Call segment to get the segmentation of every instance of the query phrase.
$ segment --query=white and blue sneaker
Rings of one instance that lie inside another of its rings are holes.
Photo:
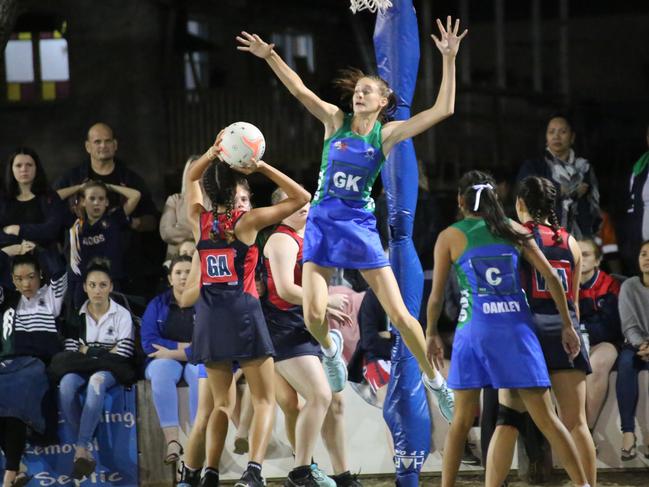
[[[328,381],[333,392],[341,392],[345,387],[347,380],[347,368],[342,356],[343,346],[344,342],[343,337],[339,330],[334,329],[329,331],[329,334],[337,349],[335,355],[332,357],[323,356],[323,365]]]
[[[323,471],[319,469],[318,465],[316,463],[312,463],[310,466],[313,479],[315,480],[319,487],[336,487],[336,483],[333,479],[326,475]]]
[[[422,372],[422,380],[425,386],[433,395],[436,398],[441,415],[450,423],[452,421],[454,412],[454,397],[453,392],[447,385],[445,380],[440,387],[436,388],[432,385],[432,381],[424,374]]]

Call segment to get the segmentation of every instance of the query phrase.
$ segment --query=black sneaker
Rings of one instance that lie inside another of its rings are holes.
[[[200,482],[199,487],[219,487],[219,474],[213,470],[207,469],[204,474]]]
[[[289,475],[284,483],[284,487],[320,487],[320,486],[316,479],[310,470],[307,476],[299,479],[292,479]]]
[[[460,462],[466,465],[477,466],[481,466],[481,461],[472,451],[470,443],[466,442],[465,443],[464,453]]]
[[[180,479],[176,486],[179,487],[198,487],[201,480],[200,477],[201,469],[191,470],[182,462],[181,467],[179,471],[180,475]]]
[[[234,487],[265,487],[266,485],[265,479],[257,474],[252,472],[251,469],[247,469],[243,474],[241,478],[234,484]]]
[[[362,483],[358,480],[358,476],[348,471],[337,475],[333,475],[329,476],[336,482],[337,487],[362,487]]]

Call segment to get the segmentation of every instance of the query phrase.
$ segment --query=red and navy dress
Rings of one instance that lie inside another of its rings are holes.
[[[531,231],[538,246],[560,278],[566,297],[571,318],[575,329],[581,341],[580,353],[572,361],[562,346],[562,320],[545,280],[539,271],[525,261],[522,267],[522,282],[527,295],[527,299],[532,312],[535,331],[541,345],[549,371],[572,369],[581,370],[588,374],[591,370],[587,351],[580,333],[575,310],[573,282],[575,264],[573,255],[569,245],[570,234],[562,227],[557,234],[561,237],[561,242],[555,241],[555,234],[552,228],[546,225],[528,222],[523,225]]]
[[[312,336],[307,329],[304,322],[302,307],[285,301],[279,295],[272,274],[270,263],[266,258],[265,263],[265,272],[267,293],[263,303],[264,314],[275,350],[275,362],[295,357],[307,355],[321,356],[321,349],[318,343]],[[273,233],[284,233],[295,240],[299,248],[294,269],[294,283],[301,286],[302,278],[302,264],[303,238],[292,228],[281,223]]]
[[[201,236],[196,248],[199,254],[201,269],[201,286],[200,297],[195,306],[195,323],[192,343],[193,363],[205,363],[227,361],[243,361],[275,354],[255,286],[255,269],[258,258],[258,248],[254,244],[249,246],[236,239],[229,244],[225,238],[225,231],[235,228],[237,222],[244,212],[235,211],[229,220],[223,213],[218,215],[217,226],[211,212],[202,212],[200,219]],[[219,236],[215,240],[210,237],[213,226]]]

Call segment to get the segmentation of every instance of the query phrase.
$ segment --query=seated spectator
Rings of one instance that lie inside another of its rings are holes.
[[[546,130],[546,145],[544,153],[541,157],[525,161],[518,172],[517,181],[521,181],[529,176],[538,176],[551,180],[557,188],[557,203],[556,212],[561,226],[578,239],[582,237],[592,237],[597,230],[600,222],[599,191],[594,169],[586,159],[576,156],[573,147],[575,136],[572,124],[565,115],[558,114],[551,117],[548,122]]]
[[[178,247],[178,255],[192,257],[196,249],[196,244],[193,238],[182,241]]]
[[[389,329],[389,322],[385,313],[373,291],[369,288],[363,297],[358,316],[358,322],[360,333],[360,339],[348,365],[349,375],[348,379],[353,382],[360,382],[365,381],[369,386],[372,393],[376,398],[376,405],[382,408],[390,377],[392,338]]]
[[[581,251],[581,284],[579,294],[579,307],[582,333],[586,347],[590,346],[589,355],[592,371],[586,378],[586,411],[588,427],[593,431],[607,394],[610,372],[616,362],[618,351],[624,340],[622,333],[618,309],[618,299],[620,284],[617,280],[599,269],[602,258],[602,250],[591,238],[578,241]]]
[[[41,285],[41,269],[37,258],[33,254],[17,255],[11,263],[11,272],[16,290],[2,292],[0,308],[3,318],[3,332],[0,336],[0,446],[6,459],[3,487],[26,485],[31,478],[26,472],[20,472],[20,461],[26,445],[28,427],[37,432],[44,433],[46,425],[42,405],[49,388],[46,371],[46,367],[52,356],[62,349],[56,320],[60,313],[67,285],[65,266],[57,254],[51,252],[46,255],[53,258],[49,270],[52,277],[48,284]],[[6,265],[8,260],[2,257],[1,262]]]
[[[197,160],[199,156],[190,156],[186,162],[183,172],[182,179],[181,192],[170,195],[166,200],[160,221],[159,228],[161,238],[167,245],[166,259],[168,260],[178,253],[179,245],[184,241],[193,237],[191,225],[189,221],[188,206],[188,194],[186,190],[187,183],[187,172],[193,161]],[[195,182],[191,184],[199,184]]]
[[[66,172],[54,185],[62,199],[69,199],[70,206],[74,207],[77,194],[83,184],[89,180],[102,181],[104,184],[132,188],[140,192],[141,198],[131,216],[126,236],[125,259],[129,271],[123,290],[133,295],[154,297],[156,286],[151,286],[151,282],[160,278],[159,263],[164,260],[164,246],[158,234],[158,213],[146,183],[140,176],[115,157],[118,149],[118,142],[111,128],[103,123],[95,123],[88,131],[84,147],[90,159]],[[123,195],[117,192],[109,193],[109,209],[123,206]],[[65,225],[67,229],[75,218],[72,218]]]
[[[59,381],[59,396],[61,411],[76,440],[72,478],[79,480],[94,473],[96,465],[91,450],[95,430],[103,414],[105,392],[119,383],[130,384],[135,380],[135,372],[132,362],[134,354],[133,324],[130,312],[110,298],[113,287],[107,262],[95,259],[88,265],[84,275],[84,289],[88,298],[81,308],[76,321],[67,324],[65,336],[65,351],[54,356],[49,372],[55,381]],[[85,399],[82,404],[80,397],[85,390]]]
[[[628,268],[635,268],[635,262],[641,242],[649,240],[649,151],[642,154],[632,167],[626,202],[626,215],[623,234],[621,240],[623,244],[623,256]],[[649,150],[649,126],[647,125],[645,134],[647,147]]]
[[[638,375],[641,370],[649,370],[649,241],[645,241],[640,248],[638,259],[641,275],[627,279],[622,285],[619,296],[619,310],[625,342],[618,359],[616,391],[623,435],[623,443],[621,453],[621,458],[624,462],[637,457],[635,429],[635,415],[639,392]],[[646,389],[642,394],[647,394]]]
[[[38,155],[34,150],[26,147],[20,147],[12,153],[6,165],[4,177],[4,194],[0,201],[0,247],[25,243],[23,249],[32,248],[36,245],[45,248],[53,247],[61,240],[62,220],[64,207],[58,195],[49,187],[47,177]],[[10,277],[6,268],[7,273],[2,277],[2,284],[6,286],[10,284]]]
[[[134,210],[140,198],[139,191],[127,187],[112,185],[106,185],[99,181],[90,181],[82,186],[80,203],[82,210],[82,217],[77,220],[70,229],[70,255],[69,260],[72,271],[71,276],[72,301],[74,309],[78,309],[85,299],[84,286],[82,279],[82,271],[94,257],[107,258],[110,263],[114,288],[118,290],[126,274],[122,259],[124,254],[123,241],[123,231],[129,224],[128,218]],[[108,209],[109,190],[124,196],[126,200],[121,208]]]
[[[146,378],[151,381],[154,405],[167,443],[167,448],[164,464],[175,464],[183,453],[181,445],[178,441],[179,433],[178,399],[176,386],[183,377],[189,388],[189,404],[191,422],[195,418],[198,401],[198,366],[188,363],[191,356],[191,345],[194,323],[194,307],[180,308],[177,303],[186,283],[191,267],[191,256],[176,256],[171,261],[168,276],[170,289],[154,298],[148,305],[142,319],[141,338],[143,349],[149,357],[145,372]]]

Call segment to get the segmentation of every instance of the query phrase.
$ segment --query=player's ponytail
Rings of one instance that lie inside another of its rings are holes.
[[[235,239],[232,219],[234,208],[234,201],[236,194],[236,189],[238,185],[248,187],[247,181],[241,176],[233,170],[225,163],[217,161],[206,170],[203,176],[203,184],[206,193],[212,203],[212,208],[213,224],[210,233],[210,238],[214,240],[223,239],[230,243]],[[219,207],[225,208],[225,221],[223,225],[219,225],[218,212]]]
[[[495,191],[496,184],[493,178],[487,173],[481,171],[473,170],[464,174],[460,180],[458,186],[458,192],[463,198],[465,205],[465,211],[482,217],[493,235],[510,241],[516,244],[523,244],[526,240],[530,238],[530,235],[517,232],[510,224]]]
[[[535,226],[543,224],[547,219],[554,234],[553,239],[557,244],[563,243],[559,221],[555,211],[556,197],[557,193],[556,188],[552,182],[545,178],[534,176],[529,176],[521,181],[518,188],[517,197],[523,201],[528,211],[533,218]]]

